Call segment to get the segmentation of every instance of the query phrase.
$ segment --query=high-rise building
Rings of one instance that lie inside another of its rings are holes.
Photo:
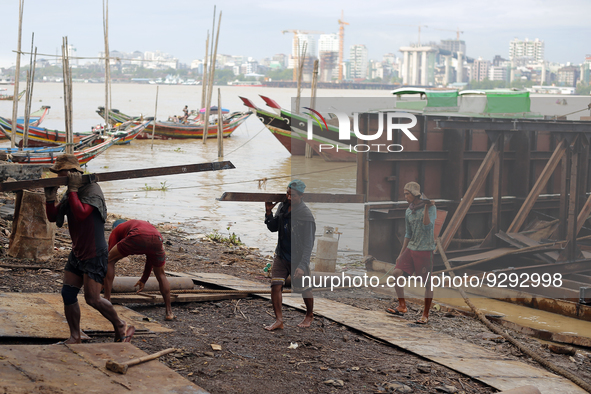
[[[339,42],[337,34],[320,34],[318,41],[318,49],[319,53],[325,51],[338,52],[339,48]]]
[[[288,68],[293,68],[298,65],[294,65],[294,60],[298,58],[299,54],[302,53],[304,46],[306,46],[306,50],[305,55],[306,59],[314,58],[318,58],[317,42],[315,36],[311,34],[302,34],[300,33],[296,35],[297,39],[293,41],[292,48],[292,55],[289,60]]]
[[[488,80],[493,81],[507,81],[508,70],[507,66],[498,65],[500,66],[490,66],[488,70]]]
[[[288,57],[284,54],[274,54],[272,60],[273,61],[277,62],[280,66],[281,68],[285,68],[287,64],[287,61]]]
[[[471,73],[470,80],[481,81],[488,79],[488,71],[490,66],[490,62],[480,58],[476,60],[475,59],[471,67]]]
[[[328,82],[338,75],[338,60],[339,42],[337,34],[323,34],[319,36],[318,45],[318,56],[320,60],[320,81]]]
[[[581,66],[581,82],[585,84],[585,85],[589,85],[591,80],[591,55],[587,54],[584,61]]]
[[[522,58],[531,59],[532,62],[538,63],[542,63],[544,60],[544,41],[537,38],[533,41],[531,41],[527,38],[524,40],[520,40],[516,38],[510,42],[509,47],[509,58],[512,60],[518,60]]]
[[[350,46],[351,78],[356,79],[367,79],[368,63],[368,51],[366,46],[361,44]]]
[[[461,40],[457,40],[449,39],[447,40],[441,40],[440,44],[438,45],[441,50],[442,50],[448,51],[452,53],[462,52],[465,56],[466,52],[466,46],[465,41]]]

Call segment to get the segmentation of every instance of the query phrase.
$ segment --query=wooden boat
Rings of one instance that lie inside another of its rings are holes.
[[[31,113],[29,117],[29,126],[33,126],[35,127],[39,126],[45,118],[49,112],[50,106],[43,106],[38,110],[36,111]],[[24,124],[24,117],[18,117],[17,120],[17,124]]]
[[[45,118],[49,111],[50,106],[42,106],[40,109],[30,114],[30,122],[29,126],[38,126]],[[17,117],[17,124],[24,124],[24,117]],[[4,139],[8,139],[11,137],[4,134],[0,132],[0,140]]]
[[[155,121],[155,129],[154,134],[158,136],[161,139],[180,139],[203,138],[203,133],[204,127],[202,122],[198,122],[185,124],[168,121]],[[234,130],[240,126],[253,112],[247,111],[249,112],[235,112],[226,117],[223,118],[223,137],[225,138],[230,136]],[[210,122],[208,129],[207,138],[217,138],[217,122]],[[151,132],[151,128],[149,128],[148,132]]]
[[[32,146],[47,146],[65,144],[65,131],[53,130],[45,128],[30,126],[28,133],[29,144]],[[12,125],[10,120],[0,117],[0,130],[6,137],[10,138],[12,131]],[[78,143],[83,138],[92,134],[92,132],[74,132],[74,143]],[[23,125],[17,123],[16,134],[19,138],[23,138],[24,129]]]
[[[0,100],[7,100],[12,101],[14,96],[15,95],[1,94],[0,95]],[[25,93],[25,89],[18,94],[18,100],[20,100],[23,96]]]
[[[119,145],[130,144],[132,140],[136,138],[140,135],[144,133],[145,128],[152,122],[150,121],[146,121],[138,125],[134,121],[130,121],[122,124],[115,129],[105,133],[109,136],[117,138],[118,140],[114,145]]]
[[[154,119],[153,117],[143,117],[142,115],[138,116],[130,116],[123,113],[116,109],[109,109],[109,123],[114,126],[123,123],[130,121],[139,122],[150,121]],[[105,119],[105,107],[98,107],[97,111],[96,111],[98,115]]]
[[[284,118],[279,114],[266,111],[256,106],[250,99],[238,96],[243,101],[244,105],[256,111],[257,116],[261,121],[280,143],[293,155],[305,155],[305,150],[306,142],[297,134],[293,132],[289,126],[289,119]]]
[[[282,116],[288,119],[292,131],[313,148],[314,151],[326,161],[334,162],[332,161],[347,162],[356,161],[356,153],[354,150],[354,142],[350,144],[346,144],[338,140],[339,132],[339,127],[331,124],[321,127],[317,123],[313,122],[313,139],[307,139],[308,118],[303,115],[297,114],[282,108],[278,103],[271,99],[261,95],[261,96],[269,106],[280,111]],[[320,144],[325,145],[333,145],[332,149],[320,149]],[[351,141],[356,141],[356,137],[353,133]]]
[[[48,150],[41,149],[36,151],[34,150],[25,150],[11,153],[12,161],[18,163],[45,164],[50,164],[54,163],[57,157],[65,152],[65,145],[61,147],[53,147]],[[103,138],[97,135],[93,135],[94,142],[99,142],[94,145],[87,147],[81,147],[73,152],[81,165],[87,163],[104,152],[109,148],[119,142],[125,137],[109,137]]]
[[[64,131],[54,130],[50,130],[45,128],[29,127],[28,142],[30,146],[57,146],[66,144],[66,135]],[[140,134],[150,122],[146,122],[136,125],[132,122],[128,122],[110,132],[109,134],[117,138],[121,137],[116,144],[125,144],[130,142]],[[100,133],[86,132],[75,132],[73,142],[77,144],[85,142],[90,137]],[[12,131],[11,122],[4,118],[0,117],[0,131],[9,138]],[[22,139],[24,131],[24,125],[17,124],[16,132],[16,136]]]

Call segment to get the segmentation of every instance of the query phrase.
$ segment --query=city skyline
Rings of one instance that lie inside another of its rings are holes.
[[[509,57],[509,42],[515,38],[533,40],[537,38],[545,42],[545,60],[559,63],[581,63],[589,51],[578,37],[585,37],[591,30],[585,19],[591,4],[582,0],[569,0],[559,3],[526,0],[518,3],[506,1],[477,5],[463,0],[446,3],[429,0],[420,8],[399,2],[373,1],[372,7],[354,2],[327,1],[320,3],[307,0],[297,2],[250,2],[246,4],[231,0],[218,3],[217,10],[223,12],[218,53],[248,56],[258,59],[269,58],[278,53],[290,54],[294,33],[281,34],[283,30],[295,29],[321,31],[326,34],[337,33],[341,8],[349,25],[345,28],[345,49],[355,45],[366,45],[369,59],[381,59],[385,53],[394,53],[400,58],[399,48],[418,41],[418,24],[429,26],[421,29],[421,43],[455,38],[457,29],[465,32],[459,37],[466,42],[468,57],[491,59],[496,55]],[[213,7],[184,0],[176,0],[165,3],[146,0],[139,9],[130,2],[110,2],[109,7],[109,49],[124,52],[143,51],[160,51],[178,58],[181,63],[190,64],[192,60],[204,57],[206,32],[212,28]],[[35,32],[35,44],[40,54],[54,54],[59,51],[63,36],[68,36],[69,43],[76,47],[78,56],[95,57],[104,50],[102,19],[102,1],[80,3],[72,0],[63,0],[58,6],[39,0],[25,0],[21,50],[28,53],[31,43],[31,33]],[[3,39],[0,43],[0,68],[14,65],[16,57],[13,51],[17,46],[18,14],[18,1],[14,0],[4,7],[5,18]],[[28,62],[28,56],[22,58],[21,64]]]

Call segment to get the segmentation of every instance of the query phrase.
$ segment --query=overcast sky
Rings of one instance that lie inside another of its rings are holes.
[[[371,59],[381,60],[383,54],[391,52],[400,57],[399,48],[417,40],[417,25],[428,25],[421,30],[421,43],[454,38],[457,27],[464,32],[461,37],[467,44],[467,56],[491,60],[497,54],[508,58],[509,41],[514,38],[542,39],[545,43],[545,59],[552,62],[580,64],[586,54],[591,54],[591,45],[588,40],[591,35],[591,0],[498,0],[494,1],[462,0],[437,1],[433,0],[411,1],[373,0],[366,1],[334,0],[263,1],[257,0],[228,0],[217,2],[217,9],[223,11],[218,53],[253,57],[258,60],[279,53],[290,54],[293,33],[282,34],[282,30],[293,29],[321,31],[325,33],[337,33],[340,14],[343,9],[345,21],[351,24],[345,28],[345,59],[350,45],[366,44]],[[109,39],[111,49],[125,52],[158,50],[172,55],[185,64],[204,56],[207,30],[212,28],[213,3],[193,0],[110,0],[109,5]],[[23,51],[29,51],[33,32],[38,53],[56,54],[65,35],[77,49],[78,55],[93,57],[104,49],[103,33],[102,0],[25,0],[22,42]],[[18,24],[18,0],[2,0],[2,34],[0,44],[0,68],[15,64]],[[20,63],[29,63],[26,57]]]

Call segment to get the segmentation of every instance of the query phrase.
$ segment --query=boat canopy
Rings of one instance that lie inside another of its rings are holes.
[[[394,95],[414,95],[419,94],[427,98],[427,104],[416,108],[408,108],[410,109],[437,108],[458,107],[458,90],[439,90],[420,88],[400,88],[390,92]],[[398,104],[396,108],[399,108]]]
[[[528,91],[502,89],[497,89],[493,90],[466,90],[459,93],[461,98],[460,112],[469,112],[493,114],[524,113],[529,113],[531,103]]]
[[[210,114],[214,114],[218,113],[218,108],[217,106],[213,106],[211,107],[210,108]],[[230,112],[228,109],[222,108],[222,114],[225,114]],[[204,113],[206,112],[206,108],[202,108],[200,111],[200,113]]]

